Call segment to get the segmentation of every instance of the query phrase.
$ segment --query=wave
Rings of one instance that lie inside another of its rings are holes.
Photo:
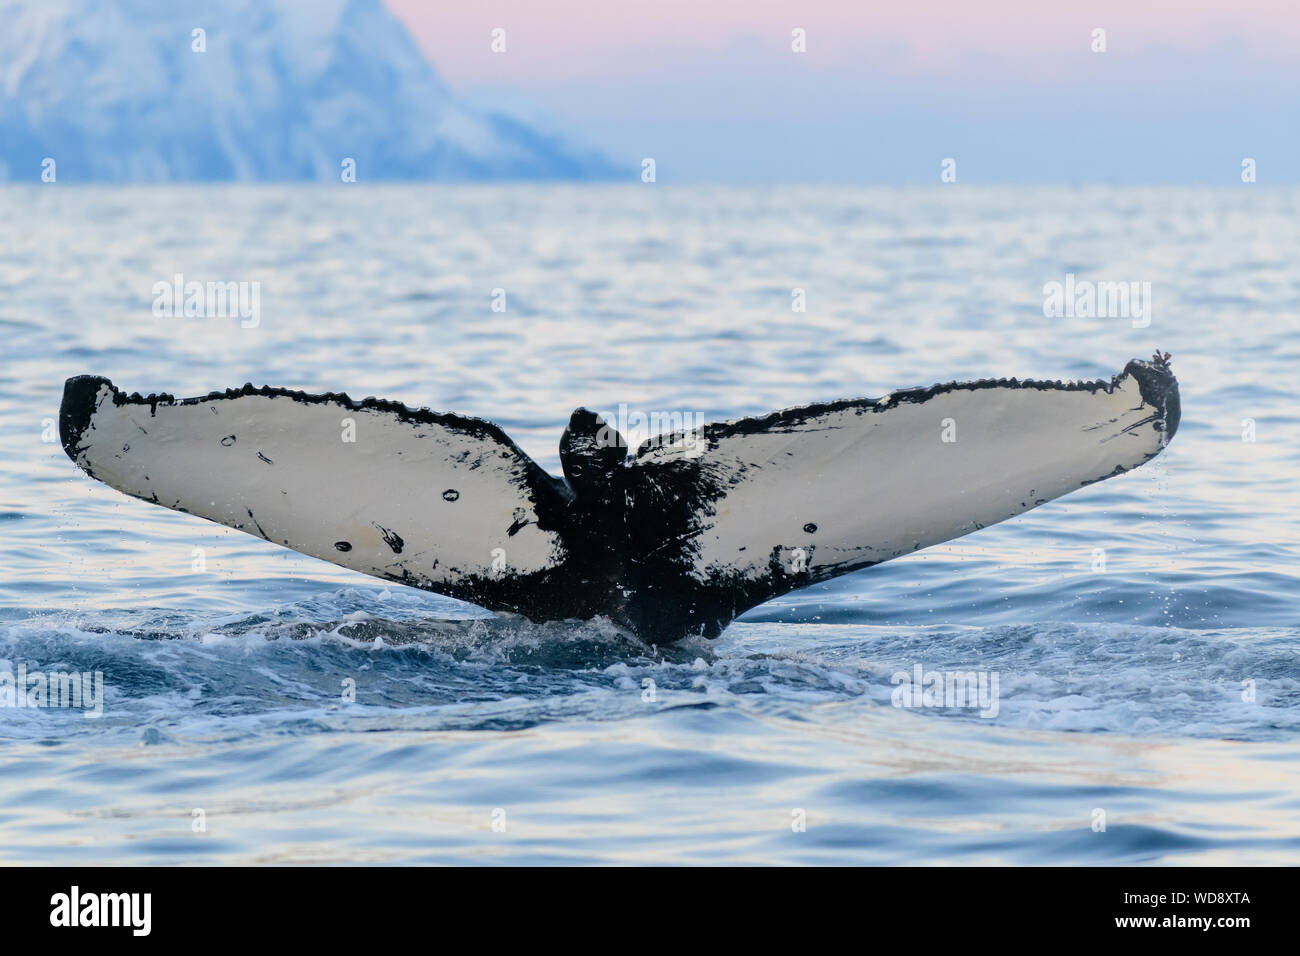
[[[9,710],[3,734],[13,739],[77,737],[105,733],[144,742],[394,728],[435,731],[519,729],[557,720],[619,720],[667,707],[723,707],[758,716],[801,718],[811,704],[842,702],[906,719],[953,720],[1033,730],[1263,740],[1300,732],[1300,657],[1294,628],[1244,632],[1097,623],[1044,623],[982,627],[760,622],[735,624],[719,641],[689,640],[668,648],[650,647],[606,620],[536,624],[524,619],[475,613],[453,618],[417,594],[345,587],[269,613],[190,615],[172,610],[60,612],[0,623],[0,671],[103,672],[104,716],[92,722],[79,713],[19,708]],[[911,675],[921,672],[996,674],[996,717],[961,704],[899,708],[899,674]]]

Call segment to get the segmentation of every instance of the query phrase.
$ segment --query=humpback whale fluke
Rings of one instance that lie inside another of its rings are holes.
[[[224,524],[357,571],[543,621],[606,615],[651,643],[666,644],[692,634],[715,637],[740,613],[778,595],[979,530],[1089,484],[1126,472],[1157,456],[1179,427],[1179,392],[1165,352],[1146,362],[1134,360],[1109,382],[985,380],[902,390],[880,399],[843,400],[800,407],[648,440],[631,455],[615,429],[587,409],[575,410],[560,442],[563,479],[547,474],[492,422],[385,401],[251,386],[180,400],[165,394],[125,394],[103,377],[80,376],[67,380],[60,415],[63,448],[87,474],[133,497]]]

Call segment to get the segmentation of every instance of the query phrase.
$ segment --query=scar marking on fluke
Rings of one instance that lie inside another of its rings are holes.
[[[250,509],[246,509],[249,517],[254,523],[260,535],[265,539],[269,541],[271,540],[262,527],[254,515],[253,511]]]
[[[233,446],[237,440],[236,436],[232,434],[221,439],[220,442],[222,446],[227,447]]]
[[[405,543],[402,537],[391,530],[376,524],[372,525],[379,531],[381,536],[390,549],[396,554],[401,554]]]

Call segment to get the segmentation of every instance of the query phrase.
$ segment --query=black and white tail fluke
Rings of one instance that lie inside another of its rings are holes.
[[[629,457],[620,437],[593,412],[575,411],[560,445],[565,479],[549,476],[491,422],[385,402],[247,386],[194,399],[123,394],[104,378],[81,376],[67,382],[61,415],[64,448],[86,473],[134,497],[213,520],[358,571],[541,620],[606,615],[654,643],[667,643],[692,633],[715,637],[734,617],[772,597],[976,531],[1097,481],[1123,473],[1157,456],[1179,426],[1179,393],[1165,354],[1147,362],[1133,361],[1108,384],[991,380],[900,391],[881,399],[829,402],[706,427],[698,432],[651,440]]]
[[[643,446],[630,468],[640,476],[629,484],[641,495],[642,540],[649,540],[650,580],[685,579],[695,585],[684,616],[706,619],[710,632],[751,607],[789,591],[920,550],[1008,519],[1081,487],[1126,472],[1157,456],[1177,429],[1180,411],[1177,383],[1165,360],[1131,363],[1110,384],[991,380],[900,391],[880,399],[841,401],[790,409],[762,417],[705,426],[699,454],[675,437]],[[672,506],[676,498],[690,503],[683,509]]]
[[[133,497],[211,520],[351,569],[505,610],[527,613],[539,588],[566,562],[561,518],[570,495],[563,483],[545,473],[494,424],[482,420],[407,408],[397,403],[251,387],[177,401],[167,395],[125,395],[104,378],[82,376],[68,381],[60,414],[64,449],[88,474]]]

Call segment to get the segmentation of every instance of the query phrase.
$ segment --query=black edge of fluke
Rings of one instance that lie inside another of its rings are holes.
[[[1179,426],[1181,418],[1181,407],[1178,383],[1171,369],[1169,354],[1157,352],[1151,361],[1132,360],[1125,367],[1124,374],[1134,376],[1144,401],[1160,411],[1166,443],[1173,438]]]
[[[95,400],[102,387],[106,385],[113,390],[112,382],[105,377],[93,375],[79,375],[66,380],[60,408],[59,421],[62,446],[69,458],[76,462],[80,440],[96,408]]]

